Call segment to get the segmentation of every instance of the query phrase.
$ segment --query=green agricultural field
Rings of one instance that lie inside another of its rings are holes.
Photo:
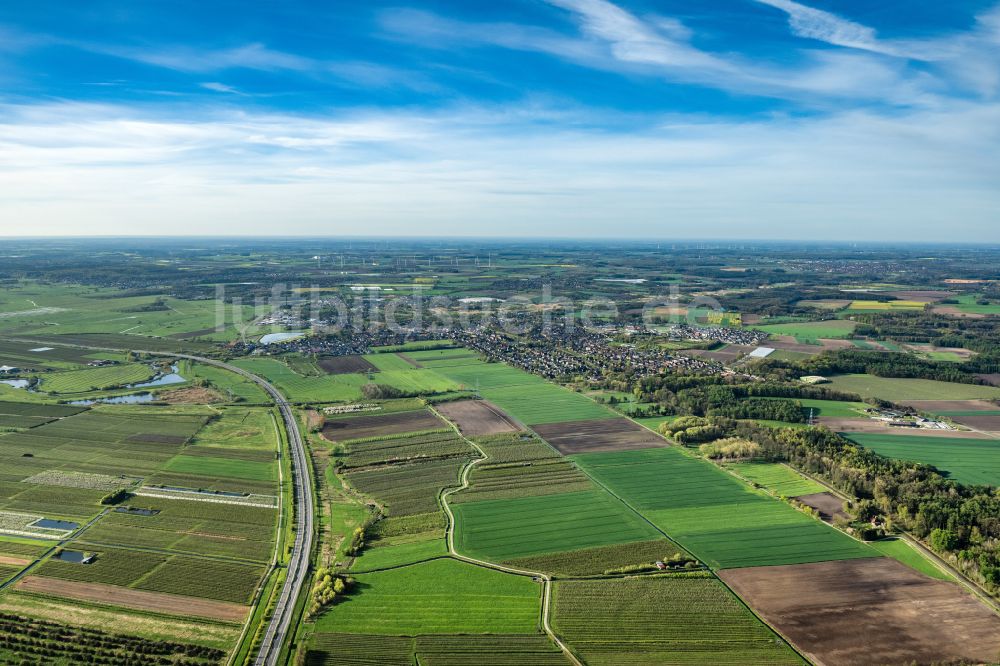
[[[969,484],[983,484],[1000,486],[1000,440],[989,439],[950,438],[934,436],[856,433],[844,433],[849,439],[884,456],[932,465],[960,483]]]
[[[442,349],[416,350],[409,350],[404,352],[406,356],[422,364],[425,362],[456,360],[461,359],[475,359],[479,357],[475,352],[462,347],[457,347],[454,346]]]
[[[456,504],[452,507],[456,518],[455,548],[463,554],[493,561],[635,541],[647,541],[661,536],[652,526],[612,496],[600,490]]]
[[[963,400],[1000,398],[1000,387],[956,383],[925,379],[895,378],[886,378],[865,374],[848,374],[829,377],[831,383],[823,385],[834,390],[857,394],[864,398],[876,397],[894,402],[904,402],[914,400]]]
[[[811,412],[813,417],[829,417],[852,418],[860,417],[864,415],[864,410],[870,406],[861,402],[809,399],[800,399],[796,400],[802,405],[804,415],[808,418]]]
[[[592,490],[594,485],[572,462],[562,457],[551,447],[540,439],[517,433],[479,438],[479,443],[488,456],[488,460],[475,465],[470,475],[471,487],[450,497],[452,503],[533,496]]]
[[[235,324],[245,325],[254,317],[253,309],[247,305],[236,311],[231,305],[225,308],[224,331],[216,332],[218,308],[214,300],[183,300],[164,295],[124,296],[117,290],[69,285],[44,285],[23,281],[16,287],[5,287],[9,297],[4,307],[9,309],[0,320],[0,329],[17,329],[18,336],[51,335],[53,325],[58,325],[59,334],[111,334],[130,337],[136,340],[124,348],[155,349],[142,344],[144,337],[157,336],[168,341],[172,336],[175,347],[184,347],[193,344],[188,338],[227,341],[239,337]]]
[[[352,571],[370,571],[391,568],[446,556],[448,552],[443,534],[431,539],[390,545],[378,545],[379,542],[367,547],[356,561],[352,567]]]
[[[756,483],[781,496],[790,497],[825,492],[826,488],[820,484],[804,477],[785,465],[779,463],[759,462],[752,462],[748,463],[738,463],[725,465],[742,477]]]
[[[196,474],[212,478],[223,477],[234,479],[245,479],[253,481],[277,481],[277,463],[241,460],[218,457],[178,455],[172,459],[163,467],[164,471],[185,474]]]
[[[661,416],[633,419],[638,423],[656,432],[659,432],[659,426],[664,423],[668,423],[680,417],[676,415],[667,415],[665,416]]]
[[[954,306],[961,312],[969,314],[979,314],[991,316],[996,316],[1000,315],[1000,305],[995,300],[987,305],[981,305],[976,302],[980,298],[974,294],[964,294],[957,297],[958,304]]]
[[[759,325],[750,327],[775,335],[786,335],[795,337],[798,342],[814,342],[820,338],[833,339],[850,337],[856,326],[855,322],[847,320],[829,320],[816,322],[797,322],[777,324]]]
[[[932,562],[923,554],[904,539],[896,537],[871,542],[871,546],[883,554],[896,560],[926,575],[939,580],[954,581],[955,579]]]
[[[585,471],[640,512],[687,550],[714,568],[728,568],[800,563],[876,556],[876,552],[833,528],[760,491],[754,489],[708,462],[674,447],[620,453],[599,453],[579,455],[572,457]]]
[[[567,666],[569,663],[557,646],[542,634],[458,635],[382,636],[366,634],[318,633],[313,635],[305,662],[311,666],[411,666],[415,663],[425,666],[509,666],[516,664],[529,664],[533,666]]]
[[[483,397],[497,405],[513,417],[530,426],[568,421],[616,418],[617,414],[582,395],[551,383],[491,389],[481,391]]]
[[[225,650],[232,649],[241,629],[236,625],[190,620],[175,616],[161,616],[108,606],[87,605],[85,609],[79,601],[58,599],[14,592],[8,592],[0,596],[0,612],[58,623],[69,623],[76,627],[104,632],[113,626],[112,633],[140,636],[148,640],[187,643]],[[36,655],[28,661],[35,661]],[[111,662],[120,661],[121,657]]]
[[[264,566],[235,562],[229,562],[180,556],[175,556],[132,586],[139,589],[217,600],[242,604],[249,604],[258,585],[265,572]]]
[[[361,387],[370,382],[365,374],[349,374],[314,376],[304,376],[296,373],[287,365],[278,360],[269,358],[244,358],[235,360],[233,364],[246,370],[260,375],[277,386],[292,402],[346,402],[355,401],[361,398]]]
[[[776,350],[766,358],[770,360],[778,360],[796,362],[807,360],[811,358],[820,352],[821,348],[817,347],[816,353],[809,353],[785,350]]]
[[[255,383],[227,370],[213,366],[185,361],[182,366],[181,374],[192,382],[203,380],[222,394],[232,400],[256,404],[269,404],[270,400],[264,391]]]
[[[422,341],[410,341],[402,344],[377,347],[373,349],[379,353],[387,353],[404,352],[408,354],[415,353],[430,353],[438,351],[443,351],[452,350],[457,348],[454,342],[450,340],[424,340]]]
[[[538,631],[541,587],[529,577],[512,575],[446,558],[385,571],[356,575],[356,589],[316,620],[316,631],[363,633],[385,635],[450,634],[526,634]]]
[[[546,384],[545,380],[521,370],[502,363],[492,363],[481,360],[475,355],[467,355],[469,350],[450,350],[451,354],[441,355],[440,360],[416,358],[422,366],[434,369],[437,373],[469,388],[494,389],[518,386]]]
[[[345,468],[357,468],[379,463],[401,463],[406,461],[457,456],[470,457],[474,451],[456,432],[448,430],[389,436],[383,439],[363,439],[350,442],[346,452],[338,458]]]
[[[130,384],[141,383],[151,378],[154,374],[154,370],[147,364],[133,363],[120,365],[60,372],[41,375],[40,390],[52,394],[74,394],[119,387]]]
[[[489,363],[474,357],[462,357],[439,360],[420,360],[421,364],[467,388],[478,388],[482,396],[500,407],[515,418],[528,425],[535,425],[565,421],[612,418],[617,415],[611,410],[596,403],[582,394],[576,393],[516,368],[500,363]]]
[[[805,663],[780,638],[756,617],[718,580],[695,573],[612,580],[564,581],[555,583],[553,628],[589,666],[617,666],[621,664],[641,664],[646,666],[674,664],[715,666],[772,665],[796,665]]]
[[[206,452],[212,455],[239,455],[256,452],[273,459],[277,444],[277,421],[271,410],[261,408],[226,407],[218,409],[217,416],[196,434],[185,453],[189,455]],[[261,459],[257,455],[248,459]]]
[[[41,576],[73,581],[90,582],[123,586],[129,586],[139,581],[169,559],[168,555],[139,551],[105,548],[99,549],[88,549],[88,552],[96,553],[97,557],[95,563],[84,565],[62,561],[50,558],[33,572]]]
[[[655,540],[618,544],[508,560],[505,564],[525,570],[543,572],[562,577],[589,576],[641,569],[653,570],[656,561],[668,562],[676,556],[687,557],[685,552],[668,539],[661,538]]]
[[[361,492],[374,498],[386,508],[387,515],[395,517],[434,512],[439,509],[438,495],[443,488],[459,485],[459,475],[468,458],[429,459],[429,460],[397,465],[383,466],[347,473],[346,477],[351,485]]]
[[[376,367],[378,371],[373,380],[377,383],[391,385],[405,392],[425,394],[441,393],[459,389],[458,384],[430,369],[416,367],[402,358],[397,354],[391,353],[368,354],[364,358]]]

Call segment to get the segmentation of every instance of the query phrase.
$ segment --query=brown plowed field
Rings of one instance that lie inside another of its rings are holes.
[[[591,452],[600,452],[623,451],[668,446],[665,440],[649,430],[627,419],[621,418],[603,419],[553,423],[535,426],[534,430],[546,441],[562,453],[568,455]]]
[[[975,416],[953,416],[949,418],[957,423],[968,427],[987,432],[1000,432],[1000,415],[979,415]]]
[[[194,616],[229,622],[242,622],[245,618],[249,608],[243,605],[184,596],[138,590],[104,584],[69,581],[36,576],[28,576],[15,586],[17,590],[91,602],[109,604],[147,611],[184,616]]]
[[[737,360],[756,348],[755,346],[739,345],[734,344],[718,350],[684,350],[678,353],[684,355],[709,359],[725,363],[732,362]]]
[[[956,292],[949,291],[929,290],[902,290],[896,291],[885,292],[889,295],[904,301],[913,301],[932,302],[955,296]]]
[[[13,566],[25,566],[30,563],[30,561],[22,558],[0,555],[0,565]]]
[[[456,423],[463,434],[467,436],[477,436],[516,432],[522,429],[514,419],[492,404],[481,400],[463,400],[444,403],[436,406],[437,411],[450,420]]]
[[[849,340],[827,339],[820,339],[818,344],[806,344],[797,342],[793,336],[779,335],[773,340],[766,341],[761,345],[779,350],[792,351],[813,354],[818,354],[827,350],[846,349],[854,346]]]
[[[980,313],[962,312],[957,306],[951,305],[937,305],[932,308],[933,313],[973,319],[982,319],[987,318],[985,314]]]
[[[911,406],[921,411],[930,413],[962,411],[996,411],[1000,410],[1000,406],[987,400],[915,400],[913,401],[905,401],[902,403]]]
[[[317,364],[322,370],[328,374],[344,374],[365,373],[377,369],[372,364],[361,356],[351,355],[353,356],[323,357],[319,359]]]
[[[956,584],[932,579],[886,557],[793,565],[721,570],[718,575],[780,632],[787,637],[814,663],[825,666],[951,663],[963,660],[974,663],[995,663],[1000,652],[1000,618]]]
[[[835,517],[839,516],[848,517],[848,515],[843,509],[843,500],[828,492],[817,493],[799,496],[795,498],[800,502],[815,509],[819,512],[822,519],[827,522],[832,522]]]
[[[816,421],[818,425],[822,425],[836,432],[846,432],[921,436],[936,437],[969,438],[981,438],[980,434],[967,431],[891,426],[884,422],[865,418],[817,417]],[[963,417],[951,417],[957,422]]]
[[[373,415],[328,419],[325,424],[322,431],[323,436],[332,441],[338,441],[444,428],[449,426],[428,410],[421,409],[415,411],[401,412],[383,415]]]
[[[995,373],[991,374],[978,374],[977,377],[995,386],[1000,386],[1000,373]]]

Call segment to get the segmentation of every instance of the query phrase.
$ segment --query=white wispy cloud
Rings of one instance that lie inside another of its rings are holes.
[[[753,0],[785,12],[789,19],[789,25],[795,35],[843,47],[932,64],[940,76],[953,84],[987,96],[995,96],[1000,90],[1000,6],[996,5],[977,16],[974,26],[969,30],[922,38],[879,38],[874,29],[833,13],[817,9],[792,0]]]
[[[572,12],[578,19],[583,33],[610,44],[612,53],[622,61],[682,68],[731,70],[730,64],[710,54],[693,47],[685,41],[677,38],[679,22],[669,22],[665,30],[662,23],[653,24],[645,22],[618,6],[605,0],[545,0],[550,4]],[[682,32],[681,36],[686,39],[691,34]]]
[[[531,107],[457,107],[435,112],[343,111],[317,116],[241,111],[183,115],[163,109],[77,104],[0,107],[0,233],[120,233],[123,223],[135,231],[169,229],[176,233],[318,233],[411,234],[427,228],[443,234],[524,235],[609,235],[647,237],[782,237],[806,224],[813,239],[844,237],[1000,241],[994,215],[1000,204],[1000,105],[963,103],[947,109],[888,116],[858,111],[813,118],[722,122],[693,117],[637,115],[621,130],[609,130],[608,118],[587,109]]]
[[[227,94],[240,95],[246,95],[235,87],[219,82],[203,82],[199,84],[201,88],[208,90]]]
[[[568,36],[551,29],[527,25],[459,21],[416,9],[389,10],[382,13],[382,26],[393,38],[441,49],[463,46],[490,46],[543,53],[593,69],[654,77],[684,84],[715,88],[740,94],[786,98],[815,107],[837,99],[881,101],[891,104],[925,104],[930,94],[919,85],[921,77],[874,54],[851,57],[820,51],[804,51],[800,64],[782,65],[758,62],[737,53],[711,53],[692,44],[693,33],[675,18],[655,15],[642,18],[607,0],[544,0],[549,4],[566,11],[579,28],[579,36]]]
[[[203,49],[187,46],[168,46],[152,47],[147,45],[139,47],[77,41],[76,45],[82,49],[184,72],[201,73],[237,68],[261,71],[308,71],[316,68],[316,62],[310,58],[270,48],[261,43],[251,43],[224,49]]]
[[[879,41],[873,28],[857,23],[832,13],[804,5],[793,0],[755,0],[756,2],[773,7],[787,13],[790,27],[797,36],[822,41],[835,45],[884,53],[894,54],[893,50]]]

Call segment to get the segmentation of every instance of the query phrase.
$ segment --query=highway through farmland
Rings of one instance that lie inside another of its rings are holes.
[[[295,524],[294,543],[287,569],[287,575],[274,610],[262,639],[258,654],[254,662],[255,666],[277,666],[282,646],[292,627],[295,606],[308,575],[314,525],[314,506],[304,442],[292,409],[281,393],[271,384],[259,376],[227,363],[193,355],[160,353],[158,354],[188,359],[223,368],[247,378],[261,386],[272,398],[280,411],[288,436],[294,485]]]
[[[240,368],[221,361],[189,354],[155,351],[133,350],[139,353],[187,359],[222,368],[247,378],[260,386],[270,395],[281,414],[287,432],[291,454],[290,460],[294,485],[295,527],[293,548],[287,568],[287,575],[274,610],[262,639],[258,654],[254,662],[255,666],[277,666],[282,647],[292,627],[295,606],[307,578],[310,564],[315,510],[304,442],[291,406],[280,392],[271,384],[259,376]],[[62,343],[48,343],[61,346],[106,351],[122,351],[116,348]],[[37,342],[32,340],[8,339],[21,342]]]

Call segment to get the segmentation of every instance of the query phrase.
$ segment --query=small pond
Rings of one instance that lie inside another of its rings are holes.
[[[178,373],[178,368],[175,364],[171,369],[171,373],[161,374],[146,382],[133,384],[126,386],[126,388],[142,388],[183,383],[187,380]]]
[[[74,522],[57,520],[54,519],[42,518],[31,524],[32,527],[61,530],[74,530],[78,528],[79,524]]]
[[[67,550],[63,550],[56,555],[55,558],[62,561],[79,564],[90,564],[96,559],[94,555],[78,551]]]
[[[144,508],[124,507],[117,507],[114,512],[125,513],[131,515],[137,515],[149,517],[150,516],[154,516],[160,513],[161,510]]]
[[[152,402],[154,398],[153,394],[149,393],[139,393],[139,394],[120,396],[115,397],[72,401],[67,404],[79,406],[88,406],[99,403],[102,404],[135,404]]]
[[[25,379],[8,379],[6,380],[0,380],[0,384],[8,385],[16,389],[26,389],[29,385],[29,380]]]

